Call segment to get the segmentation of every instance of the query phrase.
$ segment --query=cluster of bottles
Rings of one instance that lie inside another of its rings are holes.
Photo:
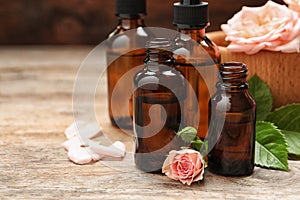
[[[174,5],[174,17],[173,24],[177,27],[178,35],[174,38],[152,38],[150,29],[145,28],[144,19],[146,12],[146,0],[116,0],[116,14],[119,18],[119,23],[117,27],[110,35],[108,40],[107,61],[109,115],[113,125],[123,129],[133,129],[135,137],[136,148],[135,153],[135,163],[138,168],[147,172],[161,172],[161,168],[167,154],[171,150],[177,150],[186,145],[180,138],[176,136],[175,132],[186,126],[191,126],[197,128],[199,138],[203,139],[208,138],[209,146],[208,164],[211,171],[225,175],[243,175],[250,174],[253,169],[255,110],[255,102],[247,90],[248,86],[246,81],[247,71],[246,66],[241,63],[230,63],[220,64],[221,60],[217,46],[206,37],[205,30],[209,23],[208,16],[208,3],[197,0],[182,0]],[[129,30],[136,30],[128,35],[122,33]]]

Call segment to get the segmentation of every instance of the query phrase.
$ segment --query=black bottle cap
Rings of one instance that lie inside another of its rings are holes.
[[[119,16],[133,16],[146,15],[146,0],[116,0],[116,15]]]
[[[175,3],[174,4],[174,15],[173,24],[178,27],[181,28],[201,28],[206,27],[209,23],[208,3],[207,2],[203,2],[199,0],[181,0],[181,2]]]

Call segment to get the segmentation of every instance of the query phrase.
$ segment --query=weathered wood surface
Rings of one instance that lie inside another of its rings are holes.
[[[72,109],[72,89],[77,70],[81,62],[92,48],[90,47],[21,47],[12,47],[8,48],[2,47],[0,51],[0,168],[0,199],[157,199],[275,199],[300,199],[300,162],[289,161],[290,168],[289,172],[278,171],[255,168],[254,174],[248,177],[232,178],[219,176],[206,172],[204,181],[199,185],[185,186],[162,175],[156,175],[143,173],[135,169],[130,159],[123,161],[98,162],[90,165],[75,165],[68,160],[66,153],[61,144],[65,139],[63,131],[73,120]],[[111,127],[106,116],[106,110],[105,97],[98,101],[96,107],[102,114],[99,119],[106,135],[113,140],[121,140],[127,144],[128,150],[132,151],[133,138]],[[99,89],[100,96],[105,94],[105,86],[101,85]]]

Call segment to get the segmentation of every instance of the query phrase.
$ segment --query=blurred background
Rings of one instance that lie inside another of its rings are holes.
[[[114,0],[68,0],[64,1],[52,0],[0,0],[0,45],[41,44],[98,44],[104,40],[117,24],[117,19],[114,14],[115,12],[115,4]],[[242,6],[259,6],[265,4],[266,0],[207,0],[209,3],[211,25],[207,28],[207,32],[220,30],[220,25],[232,17],[234,13],[240,10]],[[146,25],[174,29],[172,24],[173,12],[172,4],[180,0],[147,0],[147,10],[148,14],[145,19]],[[276,2],[283,4],[283,0],[273,0]]]

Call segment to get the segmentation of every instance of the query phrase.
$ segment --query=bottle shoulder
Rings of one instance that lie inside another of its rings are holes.
[[[206,36],[203,39],[203,43],[208,52],[211,52],[210,55],[213,56],[220,61],[221,60],[221,56],[218,46],[211,40]]]
[[[140,91],[135,94],[140,95],[146,96],[152,99],[156,99],[158,103],[159,102],[167,102],[171,100],[174,101],[180,101],[186,98],[186,80],[180,72],[174,69],[158,71],[156,72],[150,71],[152,70],[143,69],[136,74],[134,78],[134,85],[135,91]]]
[[[251,95],[248,90],[234,91],[229,91],[221,90],[219,89],[211,98],[211,104],[219,110],[225,110],[228,112],[239,112],[247,110],[255,109],[256,105],[254,98]]]
[[[145,77],[155,77],[162,78],[162,79],[166,77],[169,79],[167,80],[174,79],[185,79],[181,72],[173,67],[165,65],[155,66],[147,66],[147,64],[145,64],[144,68],[139,71],[136,73],[135,78],[137,80],[141,79]]]
[[[185,84],[185,79],[181,72],[177,70],[173,67],[167,66],[159,66],[157,70],[150,69],[146,65],[143,69],[136,73],[134,77],[134,84],[139,87],[142,85],[153,84],[160,84],[168,86],[180,86],[181,84],[182,88],[186,83]]]
[[[174,51],[176,62],[182,63],[180,62],[189,63],[207,62],[211,61],[216,64],[220,64],[221,60],[221,55],[218,48],[216,44],[214,43],[208,38],[206,36],[190,37],[189,36],[184,34],[180,34],[180,36],[176,38],[175,43],[175,49]]]
[[[140,26],[134,29],[127,29],[123,27],[119,26],[121,27],[118,27],[110,33],[106,41],[106,45],[108,49],[108,51],[119,52],[123,53],[121,52],[135,51],[138,49],[143,49],[141,50],[141,54],[145,54],[145,47],[146,43],[151,37],[152,33],[149,33],[148,29],[145,27]]]

